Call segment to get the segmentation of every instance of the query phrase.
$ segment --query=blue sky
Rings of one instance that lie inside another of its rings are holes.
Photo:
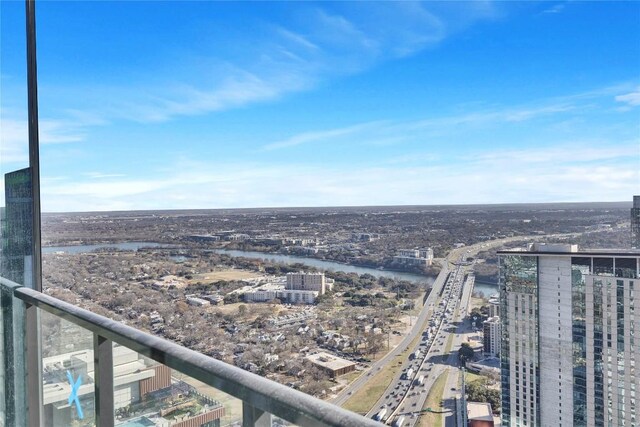
[[[375,3],[159,2],[64,2],[40,1],[37,5],[42,201],[44,211],[65,211],[294,206],[496,203],[629,200],[640,191],[640,2],[509,2]],[[4,1],[0,4],[1,34],[1,160],[3,173],[27,165],[24,2]]]

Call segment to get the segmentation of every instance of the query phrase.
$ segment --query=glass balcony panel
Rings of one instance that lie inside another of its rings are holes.
[[[95,390],[93,340],[93,333],[83,328],[44,311],[39,309],[40,315],[42,350],[43,414],[44,425],[48,427],[82,427],[95,425],[95,415],[94,394]]]
[[[13,297],[10,291],[5,292],[6,289],[4,285],[0,285],[0,305],[2,308],[0,311],[0,396],[5,397],[7,392],[5,385],[6,376],[5,363],[5,358],[7,355],[5,349],[6,342],[5,341],[5,335],[4,331],[5,325],[4,317],[11,314],[3,308],[9,304],[12,304]],[[3,397],[0,401],[0,427],[4,427],[6,424],[6,417],[5,400]],[[6,338],[11,338],[10,336]]]
[[[298,425],[296,424],[291,423],[278,417],[274,416],[272,418],[272,427],[298,427]]]
[[[25,361],[23,349],[25,348],[25,338],[24,322],[25,310],[24,303],[13,296],[13,292],[19,285],[0,277],[0,303],[1,307],[0,318],[0,426],[25,426],[27,422],[24,416],[26,411],[25,376]]]
[[[242,425],[242,401],[144,356],[128,348],[113,344],[115,425],[121,427],[134,427],[163,425],[189,426],[194,425],[212,427]]]

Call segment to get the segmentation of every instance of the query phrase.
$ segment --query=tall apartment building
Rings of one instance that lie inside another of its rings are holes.
[[[299,272],[295,273],[287,273],[286,280],[286,290],[294,290],[317,291],[320,295],[324,295],[327,289],[327,282],[324,273],[310,273]]]
[[[500,317],[500,300],[498,295],[495,295],[490,297],[489,298],[488,302],[489,306],[489,317]]]
[[[501,332],[501,326],[500,318],[496,316],[497,317],[491,317],[483,322],[483,352],[492,356],[500,356]]]
[[[631,215],[631,223],[632,243],[632,247],[640,249],[640,195],[635,195],[633,198],[633,206],[630,213]]]
[[[555,245],[533,244],[527,249],[500,252],[500,277],[502,336],[501,348],[502,426],[556,426],[560,427],[631,426],[638,427],[640,423],[640,407],[637,400],[640,389],[640,337],[635,336],[640,329],[640,251],[612,251],[608,250],[578,251],[577,245]]]
[[[5,278],[27,286],[31,286],[32,238],[32,218],[33,212],[31,171],[30,167],[4,174],[5,204],[0,243],[2,247],[0,261],[0,267]]]

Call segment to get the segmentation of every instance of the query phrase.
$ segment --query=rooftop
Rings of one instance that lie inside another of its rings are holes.
[[[336,370],[355,365],[355,362],[354,362],[334,356],[324,352],[319,353],[307,356],[306,358],[313,363],[332,370]]]
[[[533,255],[553,255],[600,256],[611,257],[609,256],[626,257],[636,257],[640,256],[640,249],[613,248],[611,249],[588,249],[580,250],[576,244],[557,244],[533,243],[524,248],[518,248],[496,251],[500,255],[512,255],[516,254]]]
[[[471,402],[467,402],[468,420],[474,420],[493,421],[493,417],[490,403]]]

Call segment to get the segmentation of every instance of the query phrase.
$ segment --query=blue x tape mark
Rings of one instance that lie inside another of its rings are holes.
[[[83,419],[84,418],[80,402],[77,394],[79,388],[82,383],[81,379],[81,375],[79,374],[78,378],[74,381],[73,377],[70,371],[67,371],[67,378],[71,387],[71,391],[70,395],[68,399],[68,404],[71,405],[74,401],[79,419]]]

